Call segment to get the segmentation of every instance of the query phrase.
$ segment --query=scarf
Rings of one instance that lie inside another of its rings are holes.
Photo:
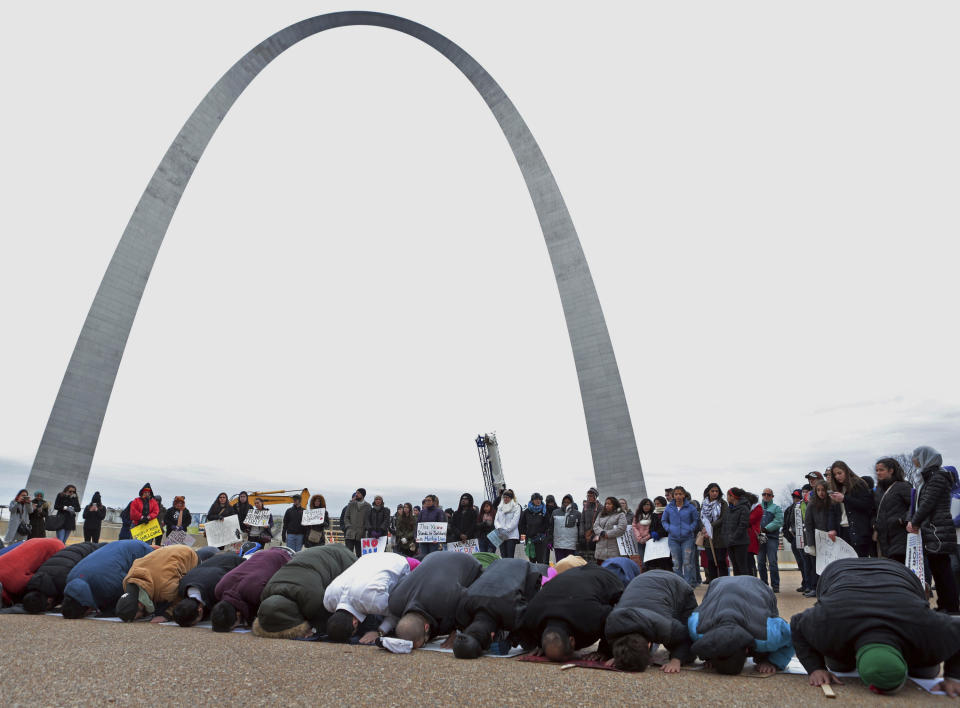
[[[721,509],[720,504],[720,500],[710,501],[708,499],[704,499],[701,506],[701,518],[708,520],[711,524],[716,521],[720,514]]]
[[[514,513],[518,506],[515,500],[511,500],[508,504],[501,501],[499,508],[505,515]]]
[[[665,511],[665,507],[659,506],[655,506],[654,510],[654,514],[662,515]]]
[[[534,505],[532,501],[527,505],[527,509],[535,513],[540,514],[544,514],[544,505],[542,504],[538,505]]]

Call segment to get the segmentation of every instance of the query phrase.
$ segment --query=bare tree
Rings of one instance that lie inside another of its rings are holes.
[[[918,487],[922,481],[920,474],[921,470],[914,465],[911,456],[904,453],[892,456],[892,459],[896,460],[903,469],[905,480],[914,487]]]
[[[778,505],[785,511],[793,504],[792,491],[803,485],[795,485],[787,483],[783,488],[777,500]]]

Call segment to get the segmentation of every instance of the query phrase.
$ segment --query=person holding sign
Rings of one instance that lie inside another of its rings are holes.
[[[419,524],[430,523],[447,523],[447,518],[443,510],[440,508],[438,499],[435,495],[431,494],[423,498],[423,506],[418,517],[418,532],[419,530]],[[444,535],[443,539],[436,541],[426,541],[418,542],[420,559],[422,560],[429,554],[441,550],[443,541],[447,537]]]
[[[366,518],[363,538],[383,539],[382,543],[386,543],[389,534],[390,518],[390,512],[389,508],[385,507],[382,495],[376,495]]]
[[[603,507],[594,524],[595,558],[599,564],[609,558],[619,557],[620,553],[617,538],[625,534],[627,529],[626,515],[619,505],[619,501],[616,497],[610,496],[605,499]]]
[[[804,520],[806,515],[807,503],[804,499],[803,489],[796,489],[791,493],[793,504],[784,511],[783,533],[785,542],[789,544],[802,576],[801,588],[796,589],[800,592],[806,592],[812,588],[810,581],[810,565],[807,560],[810,556],[804,552]]]
[[[172,507],[168,509],[165,515],[164,522],[166,529],[166,535],[169,537],[171,531],[181,531],[186,533],[192,521],[191,512],[186,508],[184,496],[175,496]]]
[[[154,497],[152,488],[149,482],[140,488],[138,498],[130,502],[129,509],[129,514],[132,527],[147,525],[159,516],[159,505]],[[141,539],[149,543],[153,543],[154,539]]]
[[[229,503],[227,493],[221,492],[210,508],[207,515],[206,522],[210,522],[221,521],[230,516],[237,516],[237,509]],[[219,550],[223,550],[224,546],[218,546]]]
[[[249,534],[250,527],[244,523],[248,513],[253,507],[249,500],[248,493],[245,491],[240,491],[238,495],[235,508],[240,524],[240,529],[243,534]]]
[[[330,517],[326,510],[325,497],[321,494],[315,494],[311,497],[308,507],[309,514],[301,515],[301,521],[304,531],[303,547],[307,548],[324,545],[326,541],[325,530],[330,528]],[[315,517],[321,517],[315,524]],[[309,525],[305,521],[310,521]]]
[[[832,542],[836,540],[840,519],[839,510],[829,496],[827,482],[821,478],[815,481],[807,509],[804,532],[805,551],[815,560],[816,552],[816,532],[820,531],[826,533]],[[803,596],[807,597],[816,597],[818,578],[814,561],[811,565],[809,582],[813,585]]]
[[[272,539],[273,517],[271,513],[265,509],[262,499],[258,497],[254,501],[254,507],[247,516],[247,524],[250,528],[248,536],[248,540],[260,544],[264,550],[268,546]],[[258,523],[249,523],[255,517]]]
[[[337,642],[346,642],[352,637],[360,633],[359,644],[372,644],[387,632],[382,622],[388,611],[389,595],[400,580],[411,571],[410,565],[402,555],[390,553],[371,553],[362,556],[328,585],[324,594],[324,606],[332,615],[326,623],[327,640]]]
[[[960,621],[929,608],[923,586],[917,577],[901,563],[886,559],[851,558],[833,561],[820,577],[818,602],[811,608],[791,618],[791,632],[798,659],[809,674],[809,683],[814,686],[842,682],[832,673],[858,670],[861,680],[876,692],[889,693],[897,691],[908,677],[933,678],[939,674],[940,662],[944,662],[941,688],[950,696],[960,696]]]

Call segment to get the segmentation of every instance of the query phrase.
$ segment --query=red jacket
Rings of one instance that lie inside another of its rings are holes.
[[[11,605],[20,600],[30,579],[39,567],[49,558],[64,548],[64,544],[57,538],[35,538],[26,540],[16,548],[0,556],[0,582],[3,586],[2,599],[4,605]]]
[[[131,501],[130,506],[130,515],[132,526],[136,526],[141,522],[143,506],[142,499],[138,498]],[[147,521],[157,518],[159,511],[159,506],[154,497],[149,500],[149,513]]]
[[[759,551],[758,535],[760,532],[760,525],[763,514],[763,510],[762,505],[758,504],[750,511],[748,533],[750,539],[749,543],[748,552],[756,555]]]

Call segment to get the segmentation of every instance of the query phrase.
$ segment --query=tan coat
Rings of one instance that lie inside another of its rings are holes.
[[[184,545],[170,545],[158,549],[134,561],[123,582],[124,589],[130,581],[146,592],[154,603],[174,601],[177,597],[178,585],[183,575],[198,565],[198,557],[195,551]]]

